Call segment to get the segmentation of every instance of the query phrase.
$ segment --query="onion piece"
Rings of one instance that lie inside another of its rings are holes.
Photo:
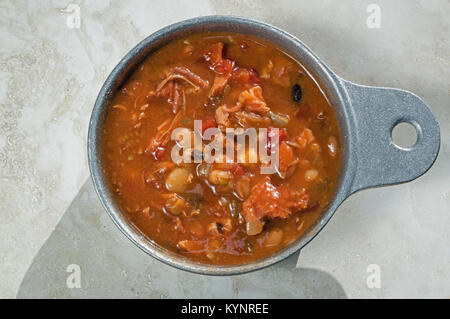
[[[275,124],[276,126],[285,127],[289,122],[290,118],[288,115],[276,113],[270,111],[269,114],[270,117],[274,125]]]

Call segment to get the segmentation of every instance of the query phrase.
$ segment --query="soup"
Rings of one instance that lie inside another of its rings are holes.
[[[318,84],[303,66],[278,47],[261,39],[234,33],[205,33],[190,35],[172,42],[147,57],[115,94],[107,114],[103,136],[102,155],[104,172],[116,201],[127,216],[146,236],[161,246],[198,262],[221,265],[242,264],[268,256],[295,241],[311,226],[333,197],[337,181],[340,158],[340,140],[338,124],[334,111]]]

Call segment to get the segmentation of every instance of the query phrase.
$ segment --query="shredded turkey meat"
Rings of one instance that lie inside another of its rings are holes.
[[[262,92],[262,88],[259,86],[255,86],[251,88],[240,93],[237,105],[234,107],[236,108],[239,106],[247,111],[262,114],[264,114],[271,110],[267,105],[263,97]]]
[[[157,129],[157,133],[152,139],[149,145],[145,151],[153,153],[160,148],[166,146],[170,140],[172,131],[178,126],[182,119],[185,113],[184,108],[185,100],[184,91],[180,91],[182,96],[181,99],[182,101],[183,109],[178,112],[172,120],[167,120],[160,125]]]
[[[184,116],[186,112],[186,100],[184,90],[179,89],[177,83],[173,83],[169,85],[174,88],[175,91],[173,95],[173,106],[176,107],[176,113],[173,119],[169,119],[164,122],[157,128],[157,132],[150,142],[146,150],[148,152],[152,154],[158,160],[159,154],[165,151],[164,147],[168,144],[171,138],[171,134],[173,130],[178,126]]]
[[[179,79],[184,81],[190,85],[197,91],[201,89],[201,88],[205,88],[209,86],[208,81],[204,80],[200,77],[192,72],[186,67],[175,67],[168,72],[165,79],[159,84],[156,90],[156,94],[160,94],[162,90],[168,83],[173,81]]]
[[[203,79],[185,67],[176,67],[167,72],[166,77],[160,82],[155,91],[151,91],[148,96],[151,97],[166,98],[172,106],[173,113],[176,114],[180,108],[181,103],[181,98],[183,89],[177,80],[181,80],[182,82],[186,83],[191,86],[194,90],[196,92],[209,86],[209,82]]]
[[[231,123],[229,117],[229,113],[227,110],[226,106],[221,106],[217,108],[215,112],[215,119],[218,126],[220,130],[225,131],[226,128],[231,126]]]
[[[152,153],[157,160],[157,152],[163,150],[170,140],[172,131],[178,126],[186,112],[186,96],[185,91],[177,80],[181,80],[193,87],[195,91],[205,88],[209,86],[209,82],[195,74],[185,67],[175,67],[168,72],[165,79],[160,82],[155,91],[149,92],[149,97],[166,98],[172,106],[172,110],[175,115],[173,119],[164,121],[157,129],[157,132],[151,141],[146,151]]]

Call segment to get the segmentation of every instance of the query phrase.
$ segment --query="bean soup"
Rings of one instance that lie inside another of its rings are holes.
[[[242,264],[268,256],[293,242],[307,230],[334,196],[340,165],[340,135],[335,112],[318,84],[303,66],[280,48],[262,39],[235,33],[202,33],[175,40],[146,58],[116,93],[107,115],[103,138],[102,153],[105,174],[116,200],[129,219],[151,239],[161,246],[199,262],[219,265]],[[254,128],[264,132],[264,143],[257,146],[270,154],[277,149],[278,162],[273,173],[262,173],[261,168],[267,166],[258,153],[247,145],[243,150],[244,158],[211,162],[202,159],[207,142],[230,139],[226,133],[229,128],[239,129]],[[199,136],[200,142],[185,151],[184,160],[200,156],[200,161],[177,161],[173,159],[173,148],[182,141],[173,138],[174,130],[181,130],[193,140]],[[207,129],[216,129],[218,133],[209,139],[204,138]]]

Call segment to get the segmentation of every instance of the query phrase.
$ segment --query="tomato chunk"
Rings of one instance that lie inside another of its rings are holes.
[[[217,127],[217,124],[214,116],[206,116],[202,121],[202,134],[208,129],[210,128]]]
[[[273,185],[269,176],[266,176],[252,188],[249,198],[243,202],[243,215],[246,220],[254,220],[255,218],[261,220],[265,218],[280,218],[284,219],[289,217],[294,212],[304,209],[308,206],[309,197],[304,189],[299,189],[293,190],[286,186],[278,186]]]
[[[163,147],[157,147],[152,153],[153,156],[156,161],[157,159],[157,161],[164,157],[165,153],[166,153],[166,149]]]

